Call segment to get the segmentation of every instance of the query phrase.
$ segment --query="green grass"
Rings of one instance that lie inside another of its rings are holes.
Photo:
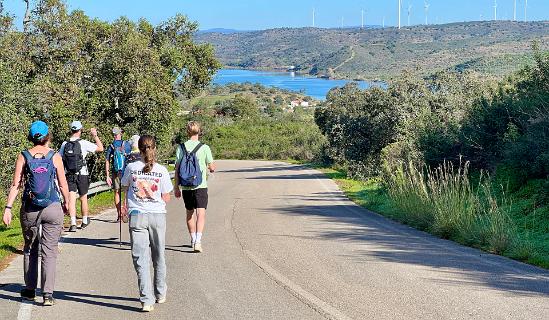
[[[549,269],[549,206],[538,206],[536,196],[544,181],[531,181],[523,187],[512,193],[505,196],[505,201],[499,200],[497,206],[491,206],[479,208],[481,215],[472,217],[480,219],[473,224],[457,224],[458,234],[448,234],[430,226],[419,220],[417,214],[403,211],[406,207],[396,202],[389,194],[380,179],[372,179],[365,181],[359,181],[348,178],[345,171],[311,165],[325,174],[337,183],[341,190],[353,201],[359,205],[394,220],[445,238],[448,238],[462,244],[505,256],[534,265]],[[496,197],[494,194],[488,194],[483,193],[479,194],[480,200],[492,205]],[[426,203],[421,203],[416,199],[403,199],[411,207],[424,207]],[[501,217],[509,217],[508,221]]]
[[[20,252],[23,245],[23,240],[19,217],[19,203],[17,203],[12,211],[13,218],[11,226],[7,227],[2,223],[0,226],[0,266],[4,260],[12,254]],[[113,191],[108,191],[89,198],[89,204],[91,215],[97,214],[106,209],[113,207]],[[77,203],[77,217],[81,217],[79,205]],[[65,223],[69,223],[70,218],[65,215]],[[4,207],[3,200],[0,203],[1,207]]]

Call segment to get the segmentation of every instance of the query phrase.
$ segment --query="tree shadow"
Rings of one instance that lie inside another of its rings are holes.
[[[272,165],[249,168],[244,168],[225,170],[221,170],[218,172],[229,173],[255,173],[268,172],[291,171],[300,171],[304,169],[304,167],[300,165],[275,164]]]
[[[370,263],[374,260],[396,263],[419,265],[433,268],[441,273],[443,280],[437,277],[431,280],[445,285],[487,287],[522,295],[531,296],[549,296],[549,271],[514,261],[510,259],[493,255],[449,241],[441,239],[393,221],[355,205],[348,201],[339,201],[342,194],[329,192],[324,195],[320,193],[298,199],[306,201],[309,205],[293,206],[289,204],[263,210],[267,213],[281,213],[294,216],[316,216],[334,224],[334,228],[329,227],[315,232],[315,237],[327,240],[336,240],[340,242],[365,243],[376,249],[355,251],[351,254],[345,256],[359,263]],[[319,199],[326,203],[321,204]]]

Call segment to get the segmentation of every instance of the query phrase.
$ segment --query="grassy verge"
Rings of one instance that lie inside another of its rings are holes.
[[[319,170],[335,181],[344,193],[353,201],[363,207],[400,222],[462,244],[505,256],[517,260],[549,269],[549,207],[536,205],[536,201],[534,189],[539,188],[540,181],[533,181],[517,191],[506,195],[506,201],[500,201],[496,207],[482,207],[478,216],[472,216],[470,224],[457,223],[459,232],[455,234],[447,232],[453,229],[435,228],[424,224],[422,220],[411,210],[404,211],[405,207],[404,203],[427,210],[435,211],[435,205],[440,209],[440,201],[430,208],[426,208],[426,202],[420,203],[414,200],[395,200],[383,186],[381,180],[360,181],[349,179],[344,171],[331,168],[314,167]],[[479,196],[482,200],[493,199],[496,196],[483,193]],[[501,238],[496,236],[505,234],[505,245],[501,245]],[[500,221],[503,212],[509,221]],[[493,210],[499,210],[495,215]]]
[[[23,245],[23,240],[19,217],[19,203],[17,203],[13,210],[13,220],[11,226],[7,227],[2,223],[0,226],[0,269],[11,255],[16,253],[20,253]],[[113,207],[113,192],[104,192],[89,198],[90,213],[91,212],[93,216],[108,208]],[[69,217],[65,217],[65,224],[69,224]],[[79,206],[77,204],[78,211],[77,216],[81,217]]]

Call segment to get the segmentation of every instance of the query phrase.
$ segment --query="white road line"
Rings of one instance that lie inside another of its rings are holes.
[[[21,303],[20,301],[19,312],[18,310],[17,320],[30,320],[32,316],[32,310],[34,303],[27,301],[22,301]],[[115,209],[108,209],[97,215],[93,217],[96,218],[102,217],[106,215],[113,214],[111,213],[116,212]],[[59,249],[61,249],[61,246],[63,242],[63,238],[70,237],[71,235],[67,233],[62,235],[60,240],[59,243]]]
[[[31,302],[21,302],[17,317],[17,320],[29,320],[31,319],[33,303]]]

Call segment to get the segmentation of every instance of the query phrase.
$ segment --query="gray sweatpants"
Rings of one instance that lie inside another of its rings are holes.
[[[139,213],[130,215],[129,227],[133,262],[138,278],[138,283],[140,294],[140,301],[145,305],[154,305],[156,298],[165,297],[167,289],[166,280],[165,247],[166,217],[165,213]],[[152,257],[154,272],[154,294],[153,291],[150,274],[150,261]]]
[[[42,256],[41,263],[41,287],[43,293],[53,293],[54,289],[56,269],[56,262],[58,254],[58,245],[63,227],[63,211],[60,203],[56,202],[42,210],[38,218],[40,211],[28,211],[24,206],[21,210],[20,217],[24,240],[24,280],[27,289],[32,290],[37,289],[39,249],[41,246],[41,252]],[[42,226],[42,232],[41,236],[37,233],[40,225]]]

